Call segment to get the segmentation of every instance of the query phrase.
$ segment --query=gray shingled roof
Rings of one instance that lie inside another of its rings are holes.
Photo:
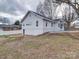
[[[51,22],[55,21],[59,21],[59,19],[55,19],[53,20],[47,17],[37,13],[32,11],[28,11],[21,21],[22,22],[25,20],[30,13],[33,13],[44,18],[43,20],[45,20]]]

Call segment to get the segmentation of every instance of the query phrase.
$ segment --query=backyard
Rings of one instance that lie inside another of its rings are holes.
[[[42,35],[36,36],[24,36],[18,35],[0,36],[0,59],[79,59],[79,32],[75,33],[75,32],[73,33],[57,33],[53,34],[47,33]]]

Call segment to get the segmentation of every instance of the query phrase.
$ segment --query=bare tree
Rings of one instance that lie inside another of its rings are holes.
[[[53,19],[53,15],[56,8],[57,8],[57,4],[56,6],[57,3],[54,3],[53,5],[53,0],[45,0],[43,4],[39,3],[39,5],[37,7],[37,13],[39,13],[43,15],[52,19]]]
[[[71,0],[56,0],[57,2],[61,1],[62,3],[66,3],[74,8],[77,14],[79,15],[79,9],[77,8],[76,7],[77,4],[79,7],[79,5],[76,0],[74,1],[76,2],[72,3]]]
[[[71,12],[71,6],[69,6],[69,10],[68,10],[69,12],[68,12],[65,10],[65,15],[63,17],[64,18],[65,24],[66,27],[65,28],[66,30],[70,30],[71,27],[71,24],[76,18],[74,18],[75,14],[73,12]],[[67,14],[68,13],[68,14]]]

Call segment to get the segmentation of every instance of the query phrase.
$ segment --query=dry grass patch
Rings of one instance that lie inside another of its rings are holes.
[[[0,59],[78,59],[79,57],[79,34],[77,33],[59,33],[61,34],[57,33],[53,34],[47,33],[49,34],[46,34],[38,36],[24,36],[24,37],[20,35],[18,35],[4,36],[0,37],[0,39],[4,39],[2,38],[6,39],[2,41],[4,42],[5,40],[5,44],[0,44]]]

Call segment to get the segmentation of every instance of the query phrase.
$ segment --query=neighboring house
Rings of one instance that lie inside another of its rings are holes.
[[[79,28],[79,21],[75,23],[74,22],[74,26],[73,24],[74,28]]]
[[[70,24],[72,25],[70,26],[73,26],[75,28],[79,28],[79,18],[78,18]]]
[[[21,25],[17,25],[13,24],[15,25],[11,24],[10,25],[10,20],[6,17],[1,17],[0,15],[0,31],[6,31],[17,30],[21,29]]]
[[[9,25],[10,23],[10,19],[6,17],[1,17],[0,15],[0,25],[1,23],[4,24]]]
[[[26,15],[24,17],[21,22],[22,24],[22,34],[25,35],[39,35],[47,32],[54,33],[52,32],[57,32],[64,31],[64,22],[59,20],[60,19],[51,20],[51,19],[37,13],[32,11],[28,11]]]
[[[0,31],[7,31],[16,30],[20,30],[21,28],[21,26],[16,25],[12,25],[0,24]]]

